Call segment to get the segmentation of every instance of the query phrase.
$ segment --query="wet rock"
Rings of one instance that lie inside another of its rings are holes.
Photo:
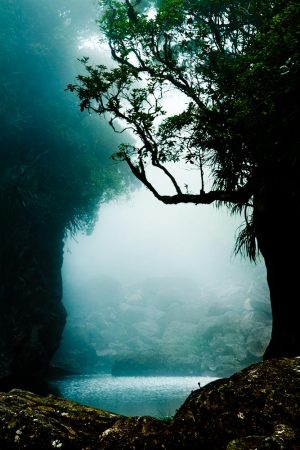
[[[42,397],[22,390],[13,390],[6,394],[0,394],[0,449],[18,449],[43,450],[59,448],[66,449],[93,449],[98,448],[99,438],[102,432],[108,429],[121,417],[111,413],[83,406],[70,401],[60,399],[53,396]]]
[[[42,378],[47,372],[50,361],[60,342],[66,319],[66,312],[62,303],[62,289],[61,268],[63,260],[63,235],[59,230],[38,224],[34,227],[28,225],[27,233],[20,233],[12,242],[7,238],[5,244],[0,240],[0,389],[6,390],[7,386],[22,387],[21,383],[25,378],[30,379]]]
[[[16,390],[0,395],[0,449],[47,449],[51,448],[113,450],[131,449],[204,450],[255,450],[269,449],[300,450],[300,358],[281,358],[253,365],[229,378],[217,380],[198,390],[192,392],[171,421],[165,421],[147,417],[125,417],[96,409],[82,406],[53,396],[41,397],[27,392]]]
[[[203,388],[193,392],[179,410],[173,420],[174,429],[188,430],[184,441],[185,448],[191,448],[197,441],[199,448],[208,449],[260,449],[269,448],[300,449],[300,358],[286,359],[277,359],[253,365],[227,379],[218,380],[209,384]]]

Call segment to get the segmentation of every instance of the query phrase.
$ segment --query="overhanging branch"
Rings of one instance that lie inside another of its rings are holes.
[[[216,201],[220,202],[233,203],[247,204],[253,193],[253,184],[250,180],[246,185],[235,191],[213,190],[206,193],[202,190],[197,194],[182,193],[181,191],[173,195],[161,195],[147,178],[143,165],[143,170],[133,164],[129,157],[125,155],[124,160],[126,161],[135,177],[139,179],[153,194],[157,199],[166,204],[192,203],[197,205],[200,204],[210,204]]]

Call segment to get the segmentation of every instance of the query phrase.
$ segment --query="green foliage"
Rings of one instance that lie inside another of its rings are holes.
[[[108,113],[111,126],[118,132],[129,129],[136,135],[138,144],[134,148],[123,146],[118,154],[121,159],[126,160],[135,176],[149,188],[157,198],[167,203],[190,202],[199,203],[224,202],[234,211],[240,212],[253,205],[253,200],[263,187],[266,177],[277,178],[284,163],[291,174],[288,195],[299,198],[297,175],[299,168],[297,122],[299,118],[299,108],[296,100],[299,96],[299,2],[277,0],[270,2],[263,0],[253,1],[159,0],[148,9],[137,9],[128,1],[101,0],[103,15],[99,21],[100,27],[115,63],[114,68],[94,67],[83,61],[88,74],[78,76],[78,83],[68,87],[79,96],[82,110],[87,109],[101,115]],[[171,163],[186,163],[188,168],[198,168],[201,176],[200,194],[184,193],[169,169]],[[175,196],[161,196],[148,180],[146,169],[151,164],[160,169],[171,181],[176,192]],[[235,250],[246,248],[246,255],[255,260],[256,249],[254,224],[251,220],[240,233]],[[183,111],[172,115],[165,108],[164,99],[170,91],[179,93],[185,100]],[[213,187],[207,194],[207,186]]]
[[[251,217],[251,221],[246,220],[244,224],[240,228],[236,241],[234,249],[234,254],[236,255],[240,253],[246,256],[254,262],[256,262],[257,256],[258,251],[255,236],[255,229],[253,221],[253,217]]]
[[[93,9],[82,5],[79,0],[44,2],[40,3],[36,0],[25,0],[21,2],[0,2],[0,30],[2,99],[0,109],[0,177],[1,225],[5,231],[19,234],[23,228],[47,225],[62,231],[91,230],[96,219],[99,204],[126,190],[131,183],[126,172],[109,161],[109,156],[120,141],[105,124],[99,124],[95,117],[83,117],[76,109],[76,103],[64,92],[67,81],[77,70],[73,62],[77,53],[78,36],[92,31],[82,29],[92,19],[89,15]]]

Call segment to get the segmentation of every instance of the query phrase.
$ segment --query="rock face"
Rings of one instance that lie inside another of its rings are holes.
[[[300,449],[300,358],[289,359],[285,358],[253,365],[229,378],[217,380],[196,391],[192,392],[171,421],[167,422],[148,417],[126,417],[83,406],[51,396],[41,397],[24,391],[14,390],[6,394],[0,394],[0,449],[51,449],[55,448],[96,450],[105,449],[117,450],[128,449],[164,449],[173,450],[186,449],[223,450]]]
[[[174,426],[179,429],[187,429],[184,442],[187,448],[196,441],[206,449],[231,449],[270,448],[295,449],[300,447],[300,358],[274,360],[254,365],[227,379],[218,380],[198,391],[192,393],[177,413],[174,419]]]
[[[81,449],[86,448],[96,448],[100,434],[112,426],[121,417],[107,412],[79,405],[69,401],[59,399],[55,397],[40,397],[25,391],[13,390],[9,393],[0,395],[0,449],[13,449],[26,448],[34,450],[61,448]]]
[[[261,361],[263,353],[270,339],[271,325],[271,314],[267,288],[263,273],[257,268],[255,278],[238,283],[229,281],[226,287],[213,290],[207,287],[198,286],[193,280],[170,277],[152,278],[131,286],[124,287],[115,279],[106,277],[69,279],[66,276],[64,288],[64,303],[69,311],[68,320],[60,347],[53,360],[54,365],[72,371],[82,373],[101,372],[111,372],[115,375],[192,375],[207,374],[217,377],[227,377],[251,364]]]
[[[50,359],[59,345],[66,318],[65,310],[61,302],[62,294],[61,268],[63,259],[63,242],[61,233],[43,225],[39,224],[35,227],[32,225],[24,230],[14,239],[14,234],[4,242],[0,238],[0,387],[9,384],[9,379],[14,379],[14,385],[19,385],[20,379],[41,377],[46,373]]]

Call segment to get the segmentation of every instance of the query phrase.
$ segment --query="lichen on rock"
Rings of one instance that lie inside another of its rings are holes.
[[[200,389],[192,392],[171,421],[164,421],[149,417],[126,417],[51,396],[43,397],[25,391],[15,390],[0,394],[0,449],[27,449],[33,450],[63,448],[67,449],[106,450],[138,449],[193,450],[261,450],[265,449],[300,450],[300,358],[280,358],[256,364],[228,378],[217,380]]]

